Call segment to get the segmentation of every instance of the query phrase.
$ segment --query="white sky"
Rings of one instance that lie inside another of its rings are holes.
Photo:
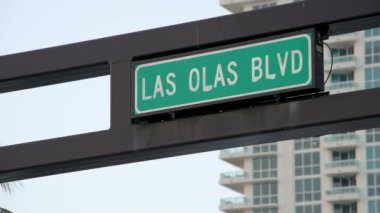
[[[19,188],[11,195],[0,193],[0,205],[17,213],[29,213],[46,212],[51,213],[84,212],[143,213],[160,212],[171,213],[218,212],[219,198],[236,195],[218,184],[219,172],[237,169],[218,160],[218,151],[199,154],[85,171],[22,181],[24,188]],[[180,23],[228,14],[219,4],[218,0],[199,0],[122,1],[72,0],[60,1],[36,0],[30,1],[0,0],[0,55],[4,55],[98,38]],[[105,129],[109,127],[109,76],[69,83],[23,91],[0,94],[0,144],[6,145]]]

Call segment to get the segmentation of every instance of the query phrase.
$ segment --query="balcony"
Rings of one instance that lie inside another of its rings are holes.
[[[327,190],[326,191],[326,195],[325,199],[328,201],[336,203],[348,203],[355,202],[360,199],[360,190],[358,187],[354,186],[349,186],[351,187],[346,187],[334,188]]]
[[[236,147],[238,148],[233,148],[221,150],[220,157],[220,158],[224,159],[225,158],[233,158],[242,157],[246,157],[252,154],[252,147]]]
[[[335,82],[327,84],[325,88],[326,91],[330,91],[333,93],[340,93],[354,91],[359,89],[357,82],[353,81],[346,81],[342,82]]]
[[[238,13],[244,11],[244,6],[248,4],[246,3],[250,3],[253,1],[249,0],[220,0],[220,5],[230,11],[234,13]]]
[[[248,3],[252,2],[252,0],[220,0],[220,4],[224,6],[225,5],[233,4]]]
[[[244,158],[249,157],[251,157],[253,153],[252,147],[236,147],[238,148],[234,148],[221,150],[220,157],[219,155],[220,159],[221,159],[238,167],[243,168],[243,166]]]
[[[219,157],[221,159],[238,167],[243,168],[244,158],[254,158],[272,156],[276,156],[277,154],[277,145],[275,144],[266,144],[262,145],[258,145],[245,147],[241,147],[222,150]]]
[[[351,71],[357,68],[357,58],[353,55],[347,55],[345,56],[334,56],[333,61],[333,68],[334,72],[340,72]],[[324,61],[324,69],[325,71],[329,71],[331,66],[331,59],[329,59]]]
[[[230,11],[234,13],[237,13],[245,11],[252,10],[252,8],[251,4],[272,4],[270,3],[284,4],[280,1],[273,2],[273,0],[220,0],[220,5]]]
[[[246,210],[250,210],[254,208],[278,208],[277,199],[268,200],[268,203],[262,204],[256,204],[254,203],[254,199],[250,197],[235,197],[233,198],[227,198],[221,199],[220,204],[220,209],[226,212],[231,213],[242,213]]]
[[[358,33],[354,32],[356,33],[351,33],[335,36],[330,37],[327,41],[328,44],[333,47],[341,47],[350,46],[358,40]]]
[[[239,172],[234,172],[222,173],[220,177],[220,184],[235,191],[240,193],[244,193],[244,183],[250,183],[248,182],[252,181],[252,175],[244,171],[237,171]]]
[[[324,137],[324,147],[328,149],[329,149],[338,150],[336,149],[342,150],[352,148],[354,148],[358,146],[360,141],[359,140],[359,136],[355,133],[344,133],[342,134],[338,134],[328,135]]]
[[[253,173],[242,171],[232,172],[222,173],[220,177],[220,184],[233,190],[240,193],[244,193],[244,184],[247,183],[255,183],[270,182],[277,181],[277,170],[272,170],[274,171],[267,171],[253,172]]]
[[[354,174],[358,173],[360,168],[360,164],[358,160],[353,159],[351,160],[334,161],[325,164],[325,172],[327,175],[342,176]]]

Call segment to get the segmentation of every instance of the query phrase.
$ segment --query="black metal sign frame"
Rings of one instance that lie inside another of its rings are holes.
[[[168,55],[141,60],[133,61],[131,69],[132,75],[131,82],[133,107],[131,113],[134,120],[139,122],[159,120],[163,118],[177,117],[185,117],[188,115],[192,115],[206,112],[219,111],[222,109],[230,108],[233,104],[233,108],[252,105],[254,102],[260,102],[266,100],[273,99],[274,95],[283,97],[315,92],[319,92],[324,90],[323,49],[323,41],[321,37],[322,36],[318,29],[305,29],[307,30],[295,31],[284,34],[277,34],[273,36],[265,36],[267,37],[251,40],[243,40],[237,43],[236,42],[225,45],[219,45],[215,47],[183,52],[172,55]],[[311,70],[311,84],[288,89],[279,89],[275,91],[261,93],[252,95],[242,96],[235,98],[227,98],[224,100],[213,101],[187,106],[178,107],[135,115],[134,110],[136,106],[135,101],[136,100],[135,93],[136,84],[135,79],[135,66],[142,64],[149,63],[200,54],[241,46],[294,36],[309,33],[311,34],[311,47],[310,60],[312,65]]]
[[[111,126],[109,130],[4,147],[0,147],[0,182],[10,181],[119,164],[187,154],[237,146],[249,145],[293,138],[319,135],[375,127],[380,125],[380,89],[369,90],[302,100],[289,100],[279,103],[272,103],[232,110],[225,112],[207,114],[146,124],[133,124],[130,119],[132,106],[131,93],[132,62],[136,60],[193,51],[305,29],[317,28],[329,35],[333,35],[380,26],[380,5],[378,0],[311,0],[267,9],[220,17],[172,26],[57,47],[0,57],[0,92],[5,92],[110,74],[111,78]]]

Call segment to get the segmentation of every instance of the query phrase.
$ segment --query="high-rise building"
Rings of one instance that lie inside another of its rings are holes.
[[[345,133],[285,141],[259,145],[221,150],[220,159],[237,167],[236,171],[221,173],[220,184],[241,194],[241,196],[221,199],[220,210],[229,213],[287,213],[291,212],[300,213],[380,213],[380,128]],[[380,87],[380,28],[378,28],[332,37],[326,42],[332,47],[333,57],[333,68],[332,73],[326,85],[326,90],[333,94],[371,88]],[[222,6],[234,13],[265,8],[291,2],[284,0],[220,0]],[[331,62],[330,52],[325,47],[325,73],[329,73]]]

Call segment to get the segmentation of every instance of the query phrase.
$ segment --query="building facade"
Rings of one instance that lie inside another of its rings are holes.
[[[380,212],[380,128],[292,140],[259,145],[222,150],[220,156],[221,160],[236,166],[236,171],[221,173],[220,184],[241,194],[241,196],[221,199],[220,206],[221,210],[228,213],[287,213],[291,212],[300,213],[375,213]],[[332,73],[326,85],[326,89],[332,94],[347,92],[356,90],[380,87],[380,28],[368,30],[332,37],[326,42],[331,46],[333,54],[333,68]],[[234,13],[260,9],[292,2],[283,0],[220,0],[222,6]],[[325,73],[329,72],[331,64],[330,52],[325,47]]]

